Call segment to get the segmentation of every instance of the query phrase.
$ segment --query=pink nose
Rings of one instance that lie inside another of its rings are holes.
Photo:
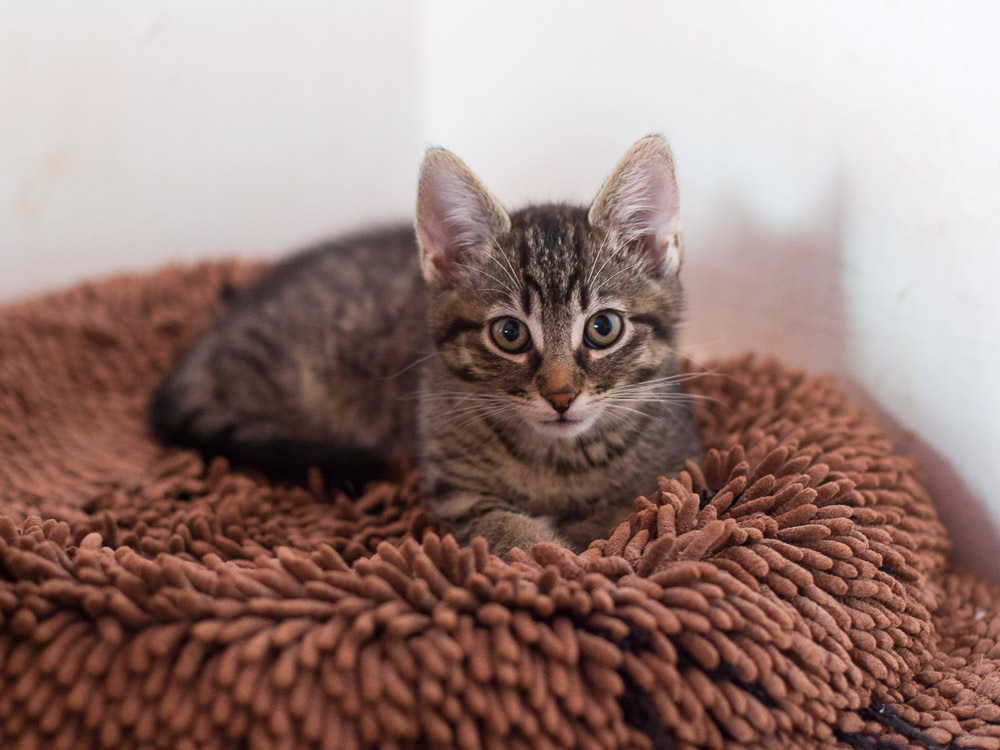
[[[579,393],[570,386],[567,386],[559,390],[545,394],[545,398],[549,401],[554,409],[561,414],[568,410],[568,409]]]

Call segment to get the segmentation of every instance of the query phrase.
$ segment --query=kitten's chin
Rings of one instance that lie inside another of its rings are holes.
[[[561,419],[545,421],[534,421],[533,426],[543,435],[553,438],[575,438],[588,430],[596,420],[596,414],[591,414],[579,419]]]

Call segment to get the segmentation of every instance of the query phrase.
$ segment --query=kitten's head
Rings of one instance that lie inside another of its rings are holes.
[[[664,139],[650,136],[633,145],[605,183],[589,208],[560,205],[532,206],[509,214],[462,162],[447,150],[433,149],[427,153],[420,173],[416,225],[422,271],[431,293],[429,320],[436,349],[454,387],[482,406],[481,413],[490,419],[530,424],[538,437],[574,438],[604,420],[621,420],[648,399],[665,397],[669,384],[649,383],[671,372],[675,365],[674,334],[681,304],[678,274],[681,261],[678,196],[671,153]]]

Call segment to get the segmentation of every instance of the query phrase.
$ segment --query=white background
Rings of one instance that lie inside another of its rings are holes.
[[[588,201],[630,142],[652,131],[665,134],[675,149],[683,198],[690,308],[685,345],[698,358],[756,348],[814,372],[831,371],[922,464],[963,562],[996,577],[1000,533],[1000,297],[995,290],[1000,270],[1000,5],[990,2],[735,2],[397,2],[161,1],[0,0],[0,302],[115,271],[151,269],[166,262],[230,255],[276,256],[314,239],[375,220],[409,216],[422,149],[431,143],[456,150],[510,207],[529,199]]]

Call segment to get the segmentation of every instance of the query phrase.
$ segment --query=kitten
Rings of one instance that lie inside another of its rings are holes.
[[[430,509],[464,542],[483,534],[496,554],[550,540],[580,551],[629,514],[634,496],[651,490],[655,475],[674,473],[701,450],[691,413],[681,390],[675,335],[681,310],[679,204],[671,152],[663,139],[650,136],[635,143],[612,173],[589,208],[557,204],[532,206],[509,214],[458,157],[443,149],[429,149],[419,173],[416,230],[401,227],[352,236],[289,259],[240,299],[200,338],[161,385],[153,402],[153,422],[164,436],[282,477],[301,480],[313,464],[330,478],[358,482],[382,472],[391,455],[417,455]]]

